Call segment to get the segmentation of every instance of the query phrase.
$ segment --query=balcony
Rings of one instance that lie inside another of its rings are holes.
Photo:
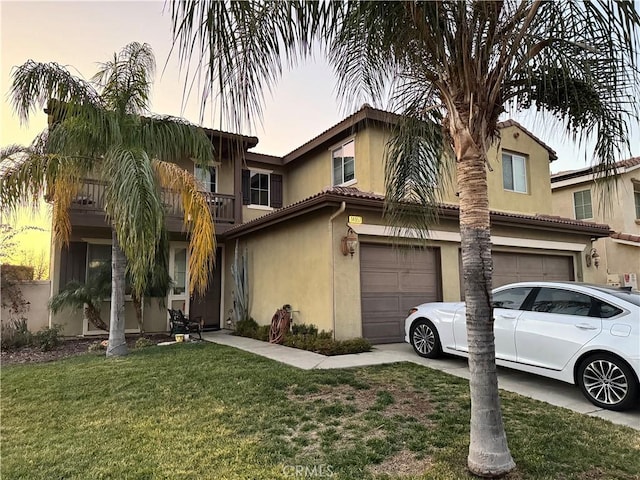
[[[70,207],[70,218],[73,226],[101,227],[106,225],[104,208],[105,202],[105,182],[89,179],[85,179]],[[216,226],[216,232],[221,233],[231,227],[236,221],[234,213],[235,203],[234,195],[203,192]],[[183,224],[182,200],[179,193],[168,191],[162,191],[162,198],[167,214],[166,220],[168,231],[183,231]]]

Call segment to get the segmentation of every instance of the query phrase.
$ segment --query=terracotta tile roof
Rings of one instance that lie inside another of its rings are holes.
[[[635,235],[631,234],[614,232],[610,234],[610,238],[636,243],[640,246],[640,235]]]
[[[234,237],[269,226],[276,223],[328,206],[339,206],[342,201],[353,204],[353,206],[367,206],[382,209],[384,201],[384,196],[376,193],[361,191],[354,187],[331,187],[304,199],[245,223],[233,227],[225,233],[225,237]],[[609,235],[610,229],[608,225],[543,214],[530,215],[497,211],[490,212],[492,222],[513,225],[519,224],[542,228],[564,228],[598,237],[605,237]],[[459,214],[459,206],[454,204],[439,204],[437,208],[441,218],[457,218]]]
[[[564,171],[551,175],[551,181],[552,183],[579,177],[595,174],[599,169],[598,164],[593,166],[572,170]],[[619,161],[614,164],[616,171],[623,169],[628,169],[640,165],[640,156],[638,156]]]
[[[321,145],[322,144],[329,141],[334,137],[347,131],[350,129],[354,130],[360,122],[365,120],[374,121],[391,124],[396,123],[401,116],[398,114],[379,109],[374,108],[365,103],[359,110],[292,151],[284,156],[284,164],[296,159]],[[524,132],[548,151],[550,161],[557,160],[557,155],[554,150],[535,135],[514,120],[510,119],[503,122],[499,122],[497,125],[499,129],[515,126]]]
[[[524,132],[543,147],[548,151],[549,155],[549,160],[552,161],[557,160],[557,153],[552,148],[531,132],[516,121],[512,119],[497,123],[499,129],[515,126]]]

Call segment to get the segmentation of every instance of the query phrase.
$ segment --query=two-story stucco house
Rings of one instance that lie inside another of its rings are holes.
[[[207,292],[203,295],[189,296],[188,247],[187,238],[183,228],[183,219],[179,195],[166,192],[164,202],[168,212],[166,223],[170,240],[169,268],[174,285],[166,299],[147,299],[143,304],[143,317],[146,332],[168,331],[168,308],[179,308],[203,319],[205,328],[219,329],[223,308],[221,300],[224,265],[224,244],[221,240],[226,231],[242,221],[243,215],[250,213],[243,205],[242,191],[243,171],[247,149],[254,147],[258,142],[258,138],[205,129],[215,148],[217,160],[206,169],[200,168],[191,160],[185,159],[180,165],[199,179],[214,219],[218,246],[215,271],[211,272],[211,278]],[[51,294],[55,295],[71,280],[83,282],[101,265],[111,261],[111,231],[104,214],[104,186],[98,181],[87,177],[70,209],[71,237],[68,246],[53,245],[50,265]],[[65,335],[85,335],[106,333],[94,330],[81,311],[65,310],[56,315],[51,315],[50,322],[63,325]],[[129,297],[125,304],[126,332],[138,332],[138,327],[133,303]],[[102,319],[108,322],[110,302],[105,300],[101,313]],[[277,196],[278,185],[270,185],[270,190]]]
[[[171,275],[178,283],[164,303],[205,317],[209,327],[225,326],[233,305],[233,281],[231,270],[236,242],[247,251],[251,317],[262,324],[268,323],[277,308],[290,303],[295,323],[312,323],[325,330],[332,330],[336,338],[366,337],[375,343],[402,341],[402,322],[409,308],[424,301],[458,301],[461,297],[459,213],[455,183],[443,194],[444,202],[439,208],[438,224],[433,226],[426,248],[398,248],[382,217],[384,201],[384,150],[396,115],[366,106],[283,157],[250,152],[257,142],[256,138],[211,131],[212,140],[231,142],[237,147],[221,151],[221,161],[207,172],[194,171],[214,192],[211,202],[220,250],[213,282],[205,298],[190,298],[186,291],[188,277],[185,239],[177,228],[172,234]],[[557,158],[554,151],[514,121],[500,123],[501,140],[487,152],[493,168],[488,175],[490,196],[495,285],[530,279],[594,281],[597,271],[587,266],[585,254],[592,250],[592,239],[609,236],[608,225],[553,216],[549,163]],[[72,249],[78,249],[84,262],[70,262],[71,254],[58,251],[52,276],[54,294],[74,273],[81,278],[98,255],[107,255],[108,235],[98,208],[74,204]],[[145,308],[145,323],[148,331],[167,329],[167,311],[159,304]],[[87,322],[78,317],[67,332],[87,334]],[[343,252],[344,237],[349,233],[358,242],[353,254]],[[418,245],[413,231],[400,231],[409,244]],[[135,318],[130,314],[130,327],[135,328]],[[195,168],[187,162],[184,168]]]
[[[553,174],[551,180],[553,207],[554,214],[569,218],[588,221],[608,223],[613,231],[610,236],[597,240],[593,245],[596,250],[590,254],[598,257],[600,265],[594,278],[597,283],[616,283],[638,287],[638,277],[640,277],[640,156],[621,161],[616,164],[617,175],[614,181],[615,185],[611,198],[603,199],[603,190],[595,183],[595,169],[591,167]]]

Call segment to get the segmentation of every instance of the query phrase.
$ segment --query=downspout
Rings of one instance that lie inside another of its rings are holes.
[[[330,240],[331,246],[331,286],[332,308],[332,325],[333,337],[335,340],[336,334],[336,307],[335,284],[335,258],[334,251],[335,247],[334,242],[333,220],[346,211],[346,202],[342,201],[339,209],[333,213],[329,219]]]

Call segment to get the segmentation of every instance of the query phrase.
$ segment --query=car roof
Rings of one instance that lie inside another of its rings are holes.
[[[628,287],[616,287],[608,285],[604,285],[581,282],[563,281],[532,281],[528,282],[520,282],[499,286],[500,289],[507,287],[521,286],[544,287],[553,287],[576,286],[598,291],[599,292],[614,296],[621,300],[640,306],[640,291],[632,289]]]

